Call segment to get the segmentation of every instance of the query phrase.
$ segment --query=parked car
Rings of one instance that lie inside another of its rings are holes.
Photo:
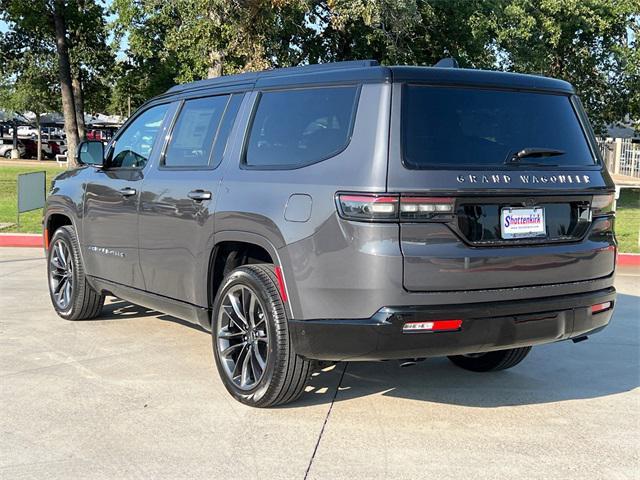
[[[37,137],[37,128],[27,125],[22,125],[17,127],[17,135],[23,137],[29,137],[33,138]]]
[[[67,155],[67,145],[65,140],[55,139],[50,139],[47,143],[47,153],[51,158],[55,158],[56,155]]]
[[[25,156],[28,158],[37,158],[37,139],[21,139],[21,141],[25,147]],[[51,159],[55,157],[52,153],[52,149],[48,141],[42,138],[41,145],[42,157]]]
[[[13,149],[13,140],[9,138],[0,139],[0,156],[7,158],[11,158],[11,153]],[[25,146],[20,139],[17,143],[18,150],[21,158],[25,155],[26,151]]]
[[[321,362],[395,360],[408,364],[425,357],[448,356],[455,365],[478,373],[517,366],[535,345],[566,340],[581,341],[609,324],[615,302],[614,184],[603,165],[591,127],[571,84],[538,76],[453,68],[385,67],[368,61],[309,66],[225,77],[175,87],[139,108],[105,149],[101,142],[83,142],[78,149],[80,168],[60,174],[53,183],[44,218],[49,287],[54,308],[66,320],[97,318],[108,294],[193,322],[211,330],[215,363],[224,384],[233,397],[249,406],[268,407],[298,399],[312,370]]]

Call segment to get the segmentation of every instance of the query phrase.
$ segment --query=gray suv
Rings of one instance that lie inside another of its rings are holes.
[[[579,341],[609,324],[615,301],[614,185],[603,164],[591,128],[572,86],[564,81],[535,76],[452,68],[381,66],[373,61],[356,61],[242,74],[177,86],[140,107],[105,148],[101,142],[83,142],[78,149],[79,168],[62,173],[54,181],[43,219],[51,299],[59,316],[73,321],[98,316],[108,294],[196,323],[211,331],[216,365],[227,390],[239,401],[259,408],[287,403],[299,397],[312,370],[327,361],[415,360],[433,356],[448,356],[454,364],[471,371],[494,371],[518,365],[534,345],[569,339]]]

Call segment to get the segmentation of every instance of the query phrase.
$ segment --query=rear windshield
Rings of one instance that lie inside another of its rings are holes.
[[[448,88],[408,85],[403,94],[402,126],[403,158],[406,167],[413,169],[421,169],[436,166],[454,167],[461,166],[502,166],[518,152],[526,148],[559,150],[565,152],[559,155],[539,157],[527,157],[519,160],[520,164],[537,164],[567,166],[594,165],[594,160],[569,97],[563,95],[469,88]]]

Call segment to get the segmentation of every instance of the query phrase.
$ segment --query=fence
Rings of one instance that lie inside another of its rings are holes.
[[[609,172],[616,174],[623,175],[640,179],[640,143],[634,143],[632,139],[612,138],[600,139],[599,137],[598,142],[600,150],[607,165]]]

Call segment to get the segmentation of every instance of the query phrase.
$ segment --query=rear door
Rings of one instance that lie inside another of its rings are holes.
[[[168,142],[158,161],[145,177],[142,187],[139,209],[140,235],[140,260],[147,291],[198,305],[207,305],[204,296],[209,257],[213,247],[213,216],[221,179],[221,163],[243,94],[223,94],[181,101],[178,106],[178,113],[172,127]]]
[[[402,194],[400,238],[404,261],[404,287],[410,291],[476,290],[552,284],[600,278],[611,274],[614,267],[614,242],[610,223],[602,233],[592,216],[599,214],[594,203],[602,203],[613,186],[589,141],[589,133],[576,99],[567,94],[457,86],[434,86],[408,83],[395,85],[388,185],[388,191]]]

